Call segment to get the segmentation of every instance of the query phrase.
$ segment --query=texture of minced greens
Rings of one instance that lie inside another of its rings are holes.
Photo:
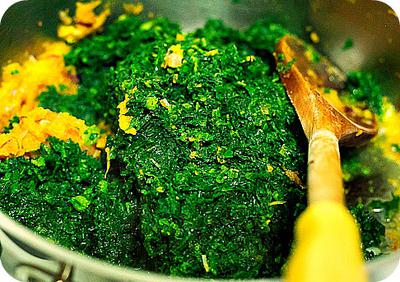
[[[344,90],[345,100],[352,104],[363,106],[373,112],[377,117],[379,127],[379,122],[383,113],[383,92],[376,77],[372,73],[359,71],[354,71],[347,74],[347,79],[346,89]],[[384,165],[389,166],[390,160],[382,159],[381,157],[383,153],[377,145],[373,148],[364,146],[359,148],[343,149],[342,152],[342,167],[344,174],[344,179],[346,183],[357,181],[363,178],[367,178],[372,179],[375,174],[380,173],[381,169],[374,169]],[[364,154],[368,148],[368,154]]]
[[[119,130],[109,143],[113,152],[112,165],[120,167],[122,177],[134,177],[137,181],[142,211],[139,229],[144,240],[144,247],[149,257],[147,268],[169,274],[188,276],[243,278],[278,275],[289,251],[294,220],[305,207],[305,190],[285,173],[290,170],[304,176],[305,160],[305,151],[298,143],[302,140],[296,115],[276,74],[268,75],[269,68],[259,59],[249,60],[239,54],[235,45],[226,43],[214,57],[206,54],[216,47],[200,39],[187,35],[183,42],[173,42],[182,45],[185,61],[180,69],[161,68],[169,46],[159,43],[140,54],[132,54],[116,68],[115,75],[115,90],[121,102],[128,94],[128,116],[134,117],[131,123],[138,133],[135,137]],[[170,106],[161,106],[164,98]],[[149,107],[149,100],[157,102]]]
[[[304,190],[287,175],[287,171],[295,171],[304,176],[305,159],[304,148],[301,144],[302,137],[295,113],[276,74],[270,72],[271,66],[262,62],[268,57],[251,59],[247,57],[259,51],[250,48],[248,32],[240,33],[226,27],[216,20],[206,24],[206,28],[188,36],[183,42],[171,42],[182,45],[185,61],[180,69],[161,69],[169,45],[153,46],[143,53],[130,56],[115,69],[115,90],[121,103],[128,96],[128,116],[132,117],[131,125],[139,133],[134,137],[120,130],[109,144],[113,151],[113,166],[121,167],[121,176],[128,177],[134,172],[133,177],[137,180],[142,210],[140,230],[149,259],[144,267],[149,269],[175,275],[212,277],[241,278],[272,276],[278,275],[289,251],[294,220],[305,207]],[[218,49],[218,54],[211,56],[206,53]],[[270,46],[276,43],[276,39],[271,41]]]
[[[20,120],[18,116],[15,116],[9,120],[9,125],[3,128],[2,132],[0,133],[10,133],[16,124],[19,124]]]
[[[341,152],[343,176],[348,199],[352,199],[353,203],[349,203],[353,206],[351,213],[356,217],[360,227],[365,260],[369,260],[383,253],[384,245],[385,228],[377,219],[378,215],[374,216],[368,210],[386,205],[385,201],[376,201],[370,204],[368,199],[375,198],[379,195],[387,198],[387,187],[391,187],[390,180],[391,177],[397,177],[397,175],[389,175],[398,170],[393,168],[397,165],[392,161],[381,156],[385,154],[376,142],[372,142],[369,146],[364,146],[357,148],[342,149]],[[345,100],[348,102],[370,110],[377,116],[378,122],[378,127],[383,113],[383,92],[376,77],[372,73],[360,71],[354,71],[347,74],[347,80],[345,92]],[[381,174],[385,170],[385,175]],[[385,191],[381,190],[383,186]]]
[[[347,89],[350,95],[350,100],[353,102],[362,102],[369,109],[378,116],[382,115],[383,99],[383,93],[381,88],[375,76],[371,73],[359,71],[354,71],[347,74],[348,81],[347,82]]]
[[[100,258],[116,264],[130,265],[134,263],[133,257],[137,249],[134,237],[138,211],[136,198],[129,182],[116,180],[108,181],[104,180],[103,164],[82,151],[77,144],[50,138],[49,145],[42,145],[37,157],[29,159],[22,157],[4,160],[0,161],[0,209],[30,229],[56,243],[82,253]]]
[[[89,124],[94,124],[102,120],[115,128],[116,104],[115,96],[107,93],[110,71],[114,67],[129,54],[142,51],[143,45],[150,46],[152,42],[159,42],[164,40],[164,47],[172,43],[180,29],[178,25],[163,18],[157,18],[151,21],[145,22],[136,17],[129,17],[124,20],[117,21],[106,28],[104,33],[84,40],[77,45],[73,49],[65,58],[66,64],[76,66],[77,74],[80,81],[77,95],[65,95],[57,92],[56,87],[51,86],[39,96],[40,106],[58,112],[68,112],[77,117],[83,119]],[[273,64],[272,50],[280,37],[289,32],[281,26],[267,21],[260,21],[243,33],[228,27],[219,20],[211,20],[206,23],[205,27],[196,31],[195,36],[204,38],[215,46],[223,46],[229,43],[235,43],[241,53],[259,55],[270,64]]]
[[[364,256],[365,260],[369,260],[383,254],[381,250],[384,239],[385,233],[385,228],[363,204],[358,204],[351,209],[351,213],[357,220],[358,225],[360,229],[361,235],[362,247],[364,251]]]
[[[49,86],[46,91],[41,93],[41,94],[38,98],[41,107],[48,109],[55,112],[67,112],[76,117],[84,120],[89,125],[93,125],[99,122],[99,115],[104,108],[102,104],[97,101],[98,97],[98,91],[92,91],[89,89],[81,87],[78,95],[63,95],[63,93],[59,93],[55,86]]]
[[[262,21],[242,32],[227,27],[220,21],[209,21],[204,28],[186,36],[183,42],[177,41],[176,35],[181,32],[177,25],[161,18],[143,22],[133,16],[106,26],[104,33],[82,40],[66,57],[66,62],[76,66],[80,84],[77,96],[64,96],[51,87],[39,97],[40,105],[55,111],[67,111],[91,124],[106,122],[116,134],[109,138],[108,146],[111,150],[111,167],[105,180],[106,156],[99,160],[87,156],[73,144],[52,140],[31,161],[23,158],[0,161],[2,204],[1,208],[15,219],[42,235],[64,246],[114,263],[183,276],[234,278],[269,277],[279,275],[289,252],[295,219],[306,206],[305,188],[306,144],[300,125],[276,73],[272,52],[275,44],[287,31],[281,26]],[[118,104],[125,100],[125,94],[130,98],[127,115],[133,117],[131,126],[137,128],[137,136],[130,135],[118,129]],[[184,51],[183,66],[177,69],[162,68],[167,49],[179,43]],[[357,212],[358,221],[362,226],[368,213]],[[363,228],[367,235],[375,230]],[[26,197],[18,198],[16,192]]]
[[[74,47],[65,57],[66,64],[75,66],[77,70],[77,74],[80,82],[78,92],[76,96],[66,96],[56,92],[54,86],[50,88],[39,97],[40,106],[59,112],[66,111],[86,121],[90,124],[97,122],[104,121],[114,129],[116,128],[117,104],[116,96],[107,92],[113,68],[129,54],[137,52],[142,52],[142,48],[154,42],[159,42],[164,41],[167,46],[169,40],[178,33],[179,29],[178,25],[163,18],[157,18],[151,21],[145,22],[136,17],[129,17],[124,20],[117,21],[107,27],[104,33],[85,39]]]

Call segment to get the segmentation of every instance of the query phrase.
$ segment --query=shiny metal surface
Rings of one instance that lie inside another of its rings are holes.
[[[389,12],[388,7],[384,4],[370,0],[257,0],[244,0],[237,2],[230,0],[149,0],[145,2],[146,12],[152,11],[159,15],[167,17],[182,24],[185,30],[191,30],[202,25],[209,18],[220,18],[233,27],[244,28],[259,18],[267,17],[285,24],[294,32],[300,35],[307,36],[306,29],[312,29],[319,34],[321,41],[318,47],[344,70],[367,69],[376,71],[382,78],[386,93],[400,106],[400,32],[400,26],[397,18]],[[2,247],[1,257],[5,268],[15,277],[25,281],[85,281],[193,281],[196,279],[179,279],[143,271],[113,266],[92,258],[86,257],[52,244],[11,220],[0,212],[0,239]],[[30,54],[34,54],[39,51],[43,40],[55,37],[59,10],[67,7],[72,8],[75,1],[67,0],[29,0],[15,4],[5,15],[0,26],[0,66],[5,65],[9,60],[22,61]],[[393,271],[400,258],[399,253],[393,253],[367,265],[371,281],[381,280]],[[114,16],[120,13],[122,0],[110,1]],[[342,50],[343,43],[350,37],[354,40],[354,47],[346,51]],[[44,24],[41,28],[38,24],[39,20]],[[257,281],[271,281],[265,279]]]

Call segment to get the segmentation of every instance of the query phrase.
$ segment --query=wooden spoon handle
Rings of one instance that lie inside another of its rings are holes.
[[[309,205],[296,222],[295,231],[295,246],[288,263],[285,275],[285,282],[310,282],[314,281],[335,282],[345,282],[349,281],[360,282],[367,282],[367,276],[363,264],[359,231],[354,219],[344,204],[344,194],[338,140],[334,133],[328,130],[319,130],[313,133],[309,141],[308,195]]]
[[[325,201],[310,205],[302,214],[296,222],[295,231],[295,247],[286,268],[284,281],[289,282],[350,282],[367,282],[367,274],[364,267],[361,249],[361,243],[358,228],[354,219],[348,210],[342,204],[330,201]]]
[[[344,203],[344,192],[338,140],[334,133],[328,130],[319,130],[313,133],[309,141],[308,172],[308,200],[310,204],[326,201],[330,201],[340,203]]]

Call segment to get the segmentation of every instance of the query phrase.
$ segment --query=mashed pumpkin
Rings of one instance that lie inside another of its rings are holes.
[[[25,63],[11,63],[3,68],[2,79],[0,86],[0,101],[2,101],[0,105],[0,133],[4,127],[8,125],[9,121],[12,117],[24,115],[34,109],[38,104],[37,98],[41,92],[45,90],[50,81],[61,89],[64,94],[75,94],[77,91],[77,79],[74,67],[66,67],[64,61],[63,57],[71,48],[64,43],[58,42],[44,44],[44,52],[37,57],[31,56]]]
[[[384,153],[384,156],[400,165],[400,151],[396,150],[396,146],[400,145],[400,129],[399,125],[400,117],[400,112],[396,111],[395,106],[389,102],[385,99],[383,106],[383,113],[382,120],[379,125],[379,132],[378,137],[374,140],[377,145],[381,147]],[[398,190],[396,194],[400,194],[400,190]]]
[[[99,30],[104,24],[110,14],[110,9],[106,8],[98,15],[93,11],[99,6],[100,6],[102,1],[92,1],[87,3],[79,2],[76,3],[76,10],[75,15],[73,18],[69,16],[69,11],[67,10],[61,11],[59,15],[62,23],[58,28],[58,36],[63,39],[67,42],[71,44],[77,42],[88,35],[93,33]]]
[[[75,143],[79,144],[82,150],[86,150],[90,155],[99,156],[100,152],[95,148],[104,149],[105,144],[104,137],[100,137],[100,132],[98,129],[98,135],[95,142],[91,143],[87,141],[86,135],[91,134],[92,129],[85,125],[84,121],[76,118],[67,113],[56,113],[46,109],[40,108],[36,108],[25,115],[20,117],[20,122],[14,126],[10,133],[0,134],[0,158],[6,158],[23,156],[29,153],[34,152],[40,149],[41,144],[45,143],[49,137],[55,137],[61,140],[66,141],[71,140]]]

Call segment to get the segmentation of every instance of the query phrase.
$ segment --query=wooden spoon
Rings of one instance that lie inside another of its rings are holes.
[[[344,204],[344,192],[340,160],[339,143],[344,146],[353,146],[364,143],[377,133],[377,124],[374,116],[368,120],[355,114],[351,110],[345,113],[341,111],[343,107],[334,106],[323,97],[323,87],[339,90],[345,88],[346,76],[326,58],[319,55],[311,47],[295,36],[287,35],[278,42],[276,49],[276,57],[278,68],[283,69],[280,74],[284,86],[301,122],[305,134],[309,141],[308,172],[308,199],[309,205],[296,224],[295,246],[287,267],[286,276],[286,281],[333,281],[337,282],[346,281],[366,281],[366,275],[363,264],[359,232],[355,221],[348,211]]]

